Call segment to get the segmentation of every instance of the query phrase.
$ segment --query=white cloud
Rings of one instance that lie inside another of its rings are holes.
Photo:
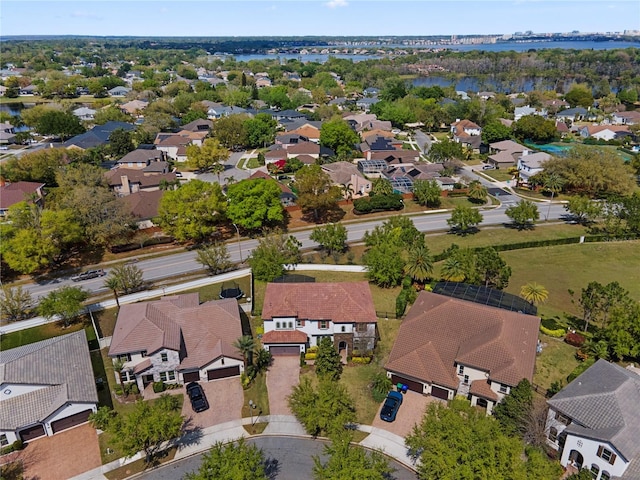
[[[346,0],[331,0],[325,4],[327,7],[332,8],[342,7],[346,7],[348,4]]]

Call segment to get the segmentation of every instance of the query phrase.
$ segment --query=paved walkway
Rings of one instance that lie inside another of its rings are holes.
[[[269,407],[271,415],[291,415],[287,398],[291,393],[294,387],[299,384],[299,374],[300,368],[299,364],[300,360],[298,356],[275,356],[271,365],[267,371],[266,376],[266,382],[269,399]]]

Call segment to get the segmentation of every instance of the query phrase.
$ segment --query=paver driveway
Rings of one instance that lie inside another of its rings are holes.
[[[234,420],[241,420],[241,411],[244,399],[243,391],[239,377],[215,380],[208,382],[199,382],[203,389],[207,398],[210,407],[208,410],[198,413],[194,412],[188,397],[185,393],[182,413],[189,422],[188,427],[199,427],[204,428]]]
[[[24,462],[24,479],[64,480],[100,466],[101,460],[97,432],[90,424],[84,424],[62,432],[50,437],[44,437],[31,441],[24,450],[19,453],[19,457]]]
[[[407,436],[415,424],[420,422],[426,410],[427,404],[440,400],[431,396],[424,396],[415,392],[409,391],[404,394],[403,402],[398,411],[397,416],[394,422],[386,422],[380,419],[380,412],[382,403],[371,426],[386,430],[402,437]]]
[[[300,361],[298,356],[275,356],[272,363],[267,372],[266,382],[268,391],[270,412],[271,415],[292,415],[287,402],[287,397],[291,394],[293,387],[299,384]]]

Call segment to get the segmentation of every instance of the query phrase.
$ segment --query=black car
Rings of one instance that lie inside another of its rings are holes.
[[[186,387],[187,395],[188,395],[193,409],[196,413],[204,411],[208,409],[209,405],[203,390],[199,384],[195,382],[190,382]]]

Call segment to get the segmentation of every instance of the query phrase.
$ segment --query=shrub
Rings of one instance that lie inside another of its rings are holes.
[[[164,391],[165,391],[166,387],[164,383],[165,382],[154,382],[153,385],[153,389],[154,393],[160,393]]]
[[[386,397],[388,393],[393,387],[392,381],[387,376],[384,372],[379,372],[373,375],[371,384],[370,384],[372,396],[375,401],[379,403],[383,401]]]
[[[307,353],[317,353],[318,349],[318,346],[312,346],[306,349]]]
[[[391,195],[377,195],[370,197],[365,197],[354,200],[353,205],[356,213],[364,214],[373,212],[389,210],[399,210],[404,207],[401,194],[393,194]]]
[[[114,393],[118,396],[122,396],[124,392],[121,384],[116,384],[116,385],[114,388]]]
[[[317,355],[317,353],[313,352],[309,352],[304,355],[304,359],[307,360],[315,360]]]
[[[18,439],[11,444],[5,447],[0,450],[0,455],[4,455],[12,452],[21,450],[24,448],[24,444],[22,440]]]
[[[306,366],[306,362],[305,353],[301,351],[300,354],[300,367],[302,367]]]
[[[246,390],[249,386],[251,384],[251,380],[253,380],[244,372],[243,372],[240,377],[241,383],[242,388]]]
[[[574,332],[569,332],[565,337],[565,342],[572,346],[579,347],[583,346],[586,340],[585,336],[582,335]]]
[[[137,395],[140,393],[139,390],[138,386],[136,383],[132,383],[129,388],[129,393],[133,395]]]
[[[368,364],[371,362],[372,358],[367,356],[368,357],[352,357],[352,363],[357,364]]]
[[[567,331],[563,328],[553,330],[546,328],[542,325],[541,325],[539,329],[541,333],[554,338],[560,338],[564,336],[566,332]]]

